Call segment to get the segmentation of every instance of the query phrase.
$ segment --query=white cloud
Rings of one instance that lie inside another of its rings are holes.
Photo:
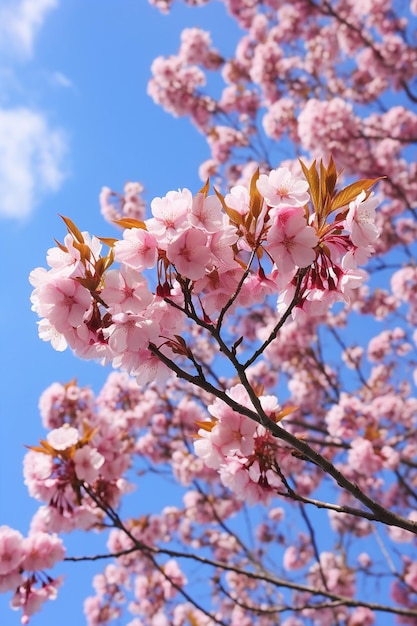
[[[7,66],[6,59],[13,65],[15,60],[23,62],[31,60],[34,54],[34,46],[36,38],[49,12],[58,6],[60,0],[0,0],[0,51],[2,58],[0,65],[0,76],[8,80],[2,80],[2,90],[0,104],[0,217],[20,219],[28,217],[45,194],[59,189],[65,177],[65,161],[67,149],[67,140],[62,130],[52,127],[45,115],[41,112],[22,106],[7,106],[3,103],[9,100],[8,95],[9,91],[26,91],[20,84],[14,70]],[[52,74],[51,82],[67,88],[72,86],[71,80],[59,71]]]
[[[59,0],[21,0],[18,2],[12,0],[0,7],[0,48],[19,57],[28,58],[32,56],[35,35],[42,26],[46,15],[49,11],[57,7]]]
[[[61,130],[51,128],[44,114],[22,107],[11,109],[0,109],[0,217],[20,219],[27,217],[33,210],[45,193],[59,189],[65,177],[64,161],[67,149],[67,144],[65,136]]]
[[[61,87],[68,88],[72,88],[73,84],[71,80],[64,73],[57,71],[56,71],[51,74],[51,81],[52,83]]]

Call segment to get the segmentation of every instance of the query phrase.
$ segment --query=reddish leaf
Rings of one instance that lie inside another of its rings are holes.
[[[101,242],[110,247],[113,247],[116,242],[119,241],[117,238],[111,238],[101,237],[97,237]]]
[[[216,420],[212,420],[208,421],[195,421],[195,424],[200,428],[208,432],[211,432],[215,426],[216,426],[217,422]]]
[[[380,177],[373,179],[363,179],[355,182],[349,185],[340,191],[333,199],[331,206],[331,210],[332,212],[348,204],[356,198],[360,194],[362,190],[367,191],[380,180],[381,180],[385,177]]]
[[[210,182],[208,178],[205,183],[198,193],[202,194],[206,197],[208,194],[210,186]]]
[[[81,232],[73,222],[67,217],[60,215],[61,218],[67,226],[68,230],[78,242],[83,244],[84,242],[84,238]]]
[[[310,168],[305,165],[301,159],[299,159],[300,164],[307,182],[308,182],[314,208],[318,211],[320,207],[320,183],[319,178],[316,167],[316,161],[314,161]]]
[[[146,225],[143,221],[137,220],[133,218],[121,218],[123,219],[116,220],[112,220],[115,224],[122,227],[127,229],[136,228],[140,229],[147,230]]]
[[[234,224],[240,226],[243,224],[243,217],[240,213],[229,207],[225,202],[223,195],[215,188],[214,189],[215,193],[221,202],[224,210]]]

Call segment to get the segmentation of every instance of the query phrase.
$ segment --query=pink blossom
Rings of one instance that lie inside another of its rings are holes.
[[[40,308],[39,311],[40,315],[46,317],[59,333],[64,333],[71,327],[75,328],[81,325],[91,309],[91,296],[88,290],[75,280],[71,278],[56,276],[52,276],[50,281],[40,288],[39,295]]]
[[[164,566],[164,572],[167,576],[163,578],[162,585],[163,591],[165,599],[169,599],[174,597],[178,592],[172,583],[180,587],[184,587],[187,583],[187,579],[185,575],[181,570],[178,564],[174,559],[170,559]]]
[[[283,558],[283,565],[286,570],[290,571],[300,569],[306,566],[308,562],[312,559],[313,555],[313,551],[311,546],[308,541],[307,543],[304,537],[301,537],[300,545],[292,545],[286,548]]]
[[[50,248],[47,252],[47,263],[52,269],[54,273],[58,272],[61,276],[72,277],[74,278],[81,275],[83,271],[82,267],[80,250],[75,246],[73,237],[68,233],[64,239],[64,245],[67,251],[62,250],[61,247]],[[98,258],[102,249],[102,245],[97,237],[91,237],[88,232],[83,231],[82,235],[85,245],[90,248],[93,257]]]
[[[138,385],[144,386],[152,382],[155,382],[162,385],[171,375],[171,370],[156,356],[148,350],[141,350],[138,354],[137,362],[132,373],[135,377]]]
[[[356,607],[349,616],[347,622],[347,626],[372,626],[375,622],[375,616],[372,610],[366,607]]]
[[[236,242],[238,238],[235,228],[233,226],[226,224],[224,219],[223,225],[219,228],[218,232],[213,233],[210,237],[209,244],[209,248],[212,255],[213,265],[220,269],[222,274],[227,270],[236,269],[239,267],[234,257],[233,246]]]
[[[23,540],[23,546],[26,553],[22,566],[25,570],[32,571],[47,569],[51,568],[59,561],[63,560],[65,556],[65,551],[62,540],[56,535],[40,532],[35,532]]]
[[[293,137],[296,132],[297,126],[293,100],[289,98],[280,98],[280,99],[272,103],[263,117],[262,124],[266,134],[275,140],[279,140],[289,129]]]
[[[61,427],[53,430],[48,433],[47,438],[48,443],[56,450],[59,451],[65,450],[75,445],[79,440],[80,436],[78,431],[76,428],[65,425]]]
[[[364,147],[365,140],[352,142],[352,137],[360,136],[360,120],[354,113],[352,105],[341,97],[335,97],[327,101],[323,101],[313,98],[308,99],[298,117],[298,133],[302,147],[311,152],[313,156],[326,157],[331,154],[338,163],[344,163],[354,158],[358,151]]]
[[[222,211],[220,200],[215,196],[206,196],[202,193],[199,193],[194,196],[192,203],[192,208],[190,216],[190,223],[195,227],[197,227],[209,233],[215,233],[222,228],[224,215]]]
[[[345,224],[346,228],[351,232],[351,238],[354,245],[358,247],[366,247],[375,242],[379,235],[379,231],[375,224],[375,210],[378,204],[378,200],[371,194],[367,199],[365,191],[362,191],[355,200],[349,203],[349,210],[346,217]]]
[[[141,273],[129,267],[122,266],[119,270],[111,270],[107,272],[105,284],[101,292],[101,296],[112,312],[132,313],[137,314],[142,313],[145,308],[152,302],[153,296],[149,289],[146,281]]]
[[[218,163],[225,163],[230,157],[232,149],[236,146],[248,146],[248,139],[242,131],[223,125],[216,125],[206,137],[210,147],[213,160]]]
[[[370,441],[361,437],[357,437],[351,442],[348,457],[348,461],[350,466],[362,475],[367,476],[371,476],[381,470],[383,463],[381,456],[376,453],[372,444]]]
[[[211,40],[210,33],[199,28],[185,28],[181,34],[181,45],[179,51],[179,57],[189,64],[199,64],[209,69],[217,69],[221,63],[222,60],[219,54],[215,50],[211,48]]]
[[[158,248],[157,241],[154,235],[143,229],[135,228],[125,229],[123,233],[123,239],[116,242],[114,247],[115,259],[125,265],[138,271],[151,268],[155,266],[158,258]]]
[[[311,585],[316,585],[320,588],[324,587],[322,579],[323,571],[326,581],[326,590],[348,597],[353,597],[355,591],[354,578],[353,572],[350,571],[343,562],[341,556],[330,552],[322,552],[320,555],[320,568],[318,563],[314,563],[310,568],[308,578]]]
[[[207,234],[200,230],[195,228],[189,228],[183,232],[170,243],[167,248],[167,257],[174,266],[177,272],[185,278],[192,280],[196,280],[203,277],[212,257],[210,250],[207,245]]]
[[[417,562],[412,562],[412,563],[408,565],[404,579],[405,583],[410,586],[413,590],[415,592],[417,592]]]
[[[109,338],[109,346],[115,354],[122,354],[126,352],[133,353],[137,353],[138,351],[147,347],[150,341],[155,340],[157,335],[157,329],[152,320],[146,319],[141,315],[137,315],[121,312],[112,316],[112,325],[105,329],[105,336]]]
[[[22,562],[24,559],[26,554],[21,533],[7,526],[0,526],[0,575],[3,576],[14,572]]]
[[[256,183],[259,191],[263,196],[270,207],[294,207],[303,206],[309,201],[308,183],[304,180],[294,178],[289,169],[285,167],[281,167],[272,171],[267,175],[262,173]]]
[[[53,458],[49,455],[36,453],[35,451],[30,450],[25,454],[23,466],[24,480],[31,497],[41,500],[49,500],[52,496],[55,490],[55,481],[51,477],[54,467]]]
[[[50,579],[47,584],[42,585],[39,589],[32,586],[28,589],[26,585],[20,586],[16,591],[11,601],[11,607],[14,609],[22,608],[23,610],[21,621],[23,625],[29,624],[29,617],[41,610],[43,604],[48,600],[53,600],[57,598],[58,588],[62,582],[62,578],[57,578],[55,579]]]
[[[24,581],[22,573],[17,569],[5,574],[0,574],[0,593],[5,593],[9,591],[13,591],[21,585]]]
[[[167,58],[159,57],[154,60],[151,66],[152,77],[148,84],[148,93],[156,103],[160,104],[163,108],[176,116],[180,116],[194,113],[198,99],[197,89],[205,85],[206,81],[203,71],[194,64],[189,66],[180,56],[171,55]]]
[[[59,352],[64,351],[68,347],[68,343],[63,334],[59,333],[53,325],[46,318],[42,318],[38,323],[38,330],[39,338],[44,341],[50,341],[53,348]]]
[[[254,444],[254,436],[257,424],[254,421],[234,411],[221,400],[216,399],[214,403],[208,407],[210,413],[218,419],[217,423],[210,431],[202,428],[198,431],[199,438],[194,443],[194,448],[197,456],[204,459],[207,466],[218,470],[223,458],[232,452],[237,451],[244,455],[252,452]],[[230,395],[239,397],[239,391],[231,389],[229,392]]]
[[[314,249],[318,241],[314,228],[307,225],[302,209],[294,208],[283,208],[277,210],[271,215],[273,222],[267,236],[268,250],[272,257],[280,272],[285,273],[293,272],[298,267],[306,267],[312,263],[316,257],[316,253]]]
[[[162,198],[158,197],[153,199],[151,203],[151,208],[153,217],[146,222],[149,232],[154,235],[159,242],[168,242],[177,236],[181,230],[187,227],[187,218],[192,205],[192,194],[187,188],[180,191],[170,191]]]
[[[92,448],[88,445],[86,445],[77,449],[74,454],[73,459],[75,466],[75,472],[79,480],[84,481],[92,485],[98,476],[99,471],[105,461],[105,457],[94,448]]]
[[[372,559],[368,553],[364,552],[363,552],[358,555],[358,561],[361,567],[365,568],[369,568],[370,567],[372,563]]]
[[[122,194],[113,191],[108,187],[103,187],[99,196],[100,209],[103,216],[108,222],[112,223],[116,220],[127,217],[132,219],[143,220],[145,212],[146,206],[145,202],[142,196],[144,189],[143,185],[139,182],[127,182],[124,187],[124,193]]]
[[[225,202],[227,206],[233,209],[243,216],[249,214],[250,195],[247,186],[241,185],[236,185],[231,188],[229,193],[225,197]]]

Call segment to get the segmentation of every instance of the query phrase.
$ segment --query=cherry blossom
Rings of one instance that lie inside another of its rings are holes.
[[[351,231],[351,236],[353,244],[358,247],[366,246],[373,243],[379,235],[378,229],[375,225],[375,211],[378,201],[375,197],[366,198],[366,194],[363,190],[354,202],[349,203],[349,210],[346,217],[346,228]]]
[[[269,175],[261,174],[257,182],[257,186],[259,190],[264,197],[269,206],[274,207],[278,207],[283,206],[288,207],[305,205],[309,201],[308,187],[308,183],[305,181],[294,179],[289,169],[285,167],[282,167],[271,171]]]
[[[156,238],[150,233],[142,229],[134,228],[123,231],[123,239],[116,242],[114,247],[116,260],[121,262],[127,267],[140,271],[154,266],[157,260],[158,251]]]
[[[316,253],[314,249],[318,241],[317,236],[313,228],[307,225],[303,212],[289,208],[280,208],[271,212],[272,224],[267,237],[268,246],[272,257],[279,270],[285,274],[291,272],[296,267],[306,267],[312,264],[316,257]]]

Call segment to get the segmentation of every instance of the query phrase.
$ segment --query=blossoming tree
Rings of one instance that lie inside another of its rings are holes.
[[[23,623],[48,599],[56,596],[61,581],[50,570],[58,560],[104,559],[103,571],[93,579],[95,594],[85,600],[88,626],[128,620],[130,626],[327,625],[417,624],[417,559],[414,551],[417,532],[417,426],[416,367],[417,272],[415,263],[417,174],[411,155],[417,136],[415,80],[417,51],[411,44],[417,6],[384,1],[325,0],[269,1],[224,0],[243,32],[234,58],[226,60],[212,45],[209,34],[198,29],[184,30],[178,55],[155,60],[148,93],[173,115],[188,115],[207,139],[212,157],[201,166],[202,187],[194,192],[184,188],[153,199],[147,212],[140,183],[129,183],[121,195],[105,187],[100,197],[104,216],[122,229],[121,237],[99,238],[79,229],[70,218],[64,216],[65,238],[47,253],[48,269],[38,268],[31,273],[33,310],[40,316],[39,336],[59,351],[69,347],[81,358],[98,360],[115,368],[98,396],[73,382],[53,384],[42,396],[40,406],[47,437],[27,452],[23,468],[30,495],[41,502],[27,537],[6,526],[0,527],[0,590],[13,593],[12,606],[22,609]],[[121,506],[143,474],[175,481],[181,496],[157,513],[124,516]],[[65,555],[62,536],[77,528],[105,533],[103,554]],[[218,97],[203,90],[207,71],[220,72],[226,84]],[[168,12],[172,1],[153,0],[156,7]],[[292,156],[273,163],[282,146]]]

